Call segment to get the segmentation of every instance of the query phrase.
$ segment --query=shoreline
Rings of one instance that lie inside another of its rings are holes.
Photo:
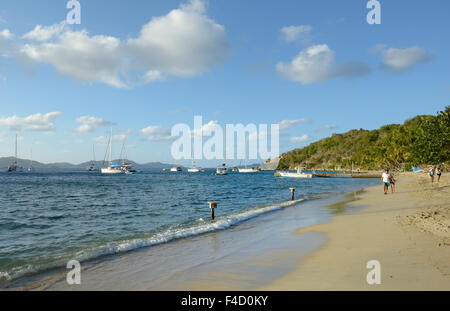
[[[103,257],[86,262],[82,266],[82,285],[78,287],[66,286],[65,279],[66,270],[62,268],[19,278],[6,286],[5,290],[195,290],[243,290],[254,289],[278,279],[296,267],[297,261],[308,256],[312,252],[326,242],[325,237],[317,233],[311,233],[304,235],[291,234],[299,228],[330,221],[334,215],[351,212],[359,207],[340,205],[342,201],[353,201],[355,195],[361,191],[362,186],[350,192],[332,193],[318,200],[314,198],[253,218],[230,228],[181,239],[120,254]]]
[[[430,184],[427,176],[404,173],[397,176],[397,191],[393,194],[383,195],[381,185],[366,188],[364,193],[358,195],[359,199],[355,204],[367,207],[355,212],[333,217],[330,222],[299,229],[293,234],[300,235],[313,232],[322,234],[327,238],[327,242],[298,263],[296,268],[281,278],[258,289],[261,290],[422,290],[450,290],[450,247],[449,218],[450,206],[448,202],[450,183],[444,179],[438,184]],[[368,260],[379,260],[381,267],[381,284],[369,285],[366,280],[366,276],[369,271],[366,267]]]

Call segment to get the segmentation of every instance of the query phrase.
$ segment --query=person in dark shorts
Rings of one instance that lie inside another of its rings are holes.
[[[391,192],[394,193],[395,191],[395,182],[396,182],[395,178],[391,175],[390,176],[390,180]]]
[[[436,169],[437,183],[439,183],[440,179],[442,173],[441,168],[439,165]]]

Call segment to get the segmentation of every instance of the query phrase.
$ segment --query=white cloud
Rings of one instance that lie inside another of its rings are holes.
[[[130,135],[131,131],[129,128],[128,130],[117,134],[113,134],[113,141],[120,142],[122,142]],[[109,142],[110,136],[105,136],[101,135],[103,136],[99,136],[92,139],[95,143],[103,144],[107,144]]]
[[[121,132],[117,134],[114,134],[113,137],[113,141],[117,141],[122,142],[131,134],[131,130],[129,129],[126,131]]]
[[[30,32],[24,35],[22,39],[41,41],[25,44],[19,49],[17,58],[21,58],[36,63],[44,63],[53,65],[59,74],[72,78],[78,81],[91,83],[100,82],[118,88],[125,88],[144,83],[163,80],[172,77],[183,78],[193,76],[209,70],[226,59],[230,52],[230,46],[227,40],[226,33],[224,26],[218,24],[207,16],[204,2],[199,0],[192,0],[163,16],[153,18],[141,28],[139,36],[124,41],[112,36],[98,35],[91,36],[86,30],[78,31],[72,31],[62,23],[47,27],[39,25]]]
[[[312,28],[311,26],[307,25],[301,25],[297,26],[286,26],[282,27],[281,32],[281,36],[284,41],[288,42],[292,42],[297,40],[303,37],[311,32]]]
[[[335,66],[334,53],[326,44],[323,45],[315,45],[303,50],[289,63],[279,62],[276,67],[277,71],[286,79],[296,81],[302,84],[306,84],[324,81],[333,78],[341,77],[348,78],[354,78],[366,75],[371,71],[368,65],[358,62],[346,62]]]
[[[214,131],[220,126],[217,120],[212,120],[207,123],[202,125],[203,126],[199,129],[197,129],[191,130],[191,137],[198,137],[207,136],[211,136]]]
[[[14,36],[10,31],[9,29],[5,29],[1,31],[0,32],[0,38],[8,40],[9,39],[13,38]]]
[[[43,42],[43,41],[47,41],[57,36],[62,33],[66,24],[65,22],[61,22],[61,23],[48,26],[37,25],[33,30],[25,34],[22,38],[32,40]]]
[[[33,62],[52,64],[61,75],[67,76],[81,82],[102,82],[121,89],[127,85],[121,81],[120,76],[122,69],[122,60],[119,49],[121,43],[119,39],[113,37],[100,35],[90,37],[86,31],[75,32],[71,31],[66,31],[59,36],[57,43],[46,43],[38,45],[28,44],[24,45],[21,50],[21,54]]]
[[[147,127],[142,129],[138,132],[143,136],[145,136],[147,140],[156,142],[169,141],[173,140],[175,137],[171,136],[171,130],[167,128],[165,128],[161,126],[149,126]]]
[[[25,128],[26,130],[35,131],[47,132],[51,132],[55,130],[53,122],[55,119],[61,115],[61,112],[49,112],[51,113],[43,114],[39,113],[27,116],[28,117],[19,117],[15,115],[10,117],[0,117],[0,126],[9,126],[10,130],[19,131]]]
[[[371,54],[377,54],[381,52],[387,48],[389,47],[385,44],[376,44],[376,45],[372,47],[367,51]]]
[[[309,141],[313,139],[314,138],[306,134],[305,135],[299,136],[295,136],[290,138],[290,141],[293,143],[303,143]]]
[[[282,120],[279,124],[279,129],[282,130],[288,129],[295,125],[303,123],[307,123],[311,121],[305,118],[300,118],[302,119],[290,120]]]
[[[419,64],[428,62],[430,60],[431,56],[426,50],[417,46],[406,48],[405,49],[391,48],[385,49],[381,52],[383,57],[381,64],[383,67],[392,71],[400,72],[405,71],[414,67]]]
[[[335,129],[339,127],[336,125],[326,125],[322,127],[317,129],[316,131],[318,132],[323,131],[330,131]]]
[[[105,126],[114,125],[114,123],[107,121],[104,120],[104,119],[91,116],[83,116],[78,118],[77,117],[76,121],[81,124],[76,130],[77,132],[82,133],[91,133],[95,131],[99,126]]]

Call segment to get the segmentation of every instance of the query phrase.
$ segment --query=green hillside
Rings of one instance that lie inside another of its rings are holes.
[[[318,169],[322,168],[329,169],[339,168],[350,169],[353,162],[354,168],[369,169],[412,167],[411,165],[449,163],[450,159],[450,105],[445,110],[440,112],[435,116],[427,115],[414,117],[401,125],[397,124],[386,125],[377,130],[352,130],[343,134],[333,134],[332,136],[310,144],[306,147],[290,151],[281,155],[278,169],[286,169],[301,166]]]

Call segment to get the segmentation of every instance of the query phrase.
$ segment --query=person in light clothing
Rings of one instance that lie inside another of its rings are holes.
[[[388,169],[387,170],[386,168],[381,177],[381,180],[384,186],[384,194],[386,195],[388,191],[390,184],[391,177]]]

